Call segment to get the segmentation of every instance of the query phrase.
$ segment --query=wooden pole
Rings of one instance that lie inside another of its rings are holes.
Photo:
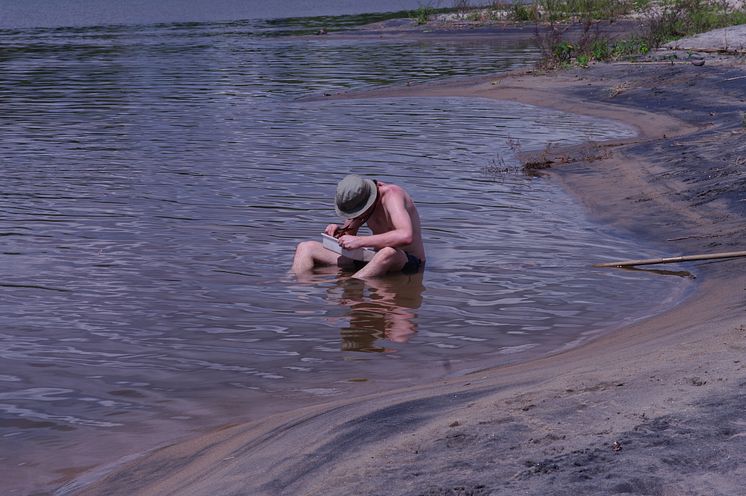
[[[709,254],[705,254],[663,258],[632,260],[594,264],[593,267],[627,267],[641,265],[646,265],[672,263],[701,260],[707,260],[742,257],[746,257],[746,251],[738,251],[736,252],[729,252]]]

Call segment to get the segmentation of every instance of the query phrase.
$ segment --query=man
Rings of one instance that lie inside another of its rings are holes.
[[[343,226],[331,224],[326,227],[325,234],[336,237],[341,248],[352,250],[364,247],[374,248],[376,252],[372,259],[351,276],[361,279],[377,278],[393,272],[415,273],[422,269],[425,261],[425,252],[421,234],[420,218],[413,201],[404,189],[396,185],[376,181],[353,174],[345,177],[338,183],[335,202],[337,214],[347,219]],[[318,241],[305,241],[297,246],[292,269],[297,274],[308,272],[317,266],[337,265],[342,266],[351,265],[353,261],[325,248]],[[358,230],[366,221],[373,234],[369,236],[357,236]]]

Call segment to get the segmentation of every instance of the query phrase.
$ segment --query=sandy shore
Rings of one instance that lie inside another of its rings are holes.
[[[546,495],[551,494],[744,495],[746,460],[746,259],[697,263],[700,284],[695,295],[676,308],[580,346],[531,362],[482,371],[447,381],[306,408],[245,425],[234,426],[152,452],[105,475],[76,492],[80,494],[225,495]],[[644,64],[607,64],[553,74],[521,73],[503,77],[384,89],[365,96],[468,96],[517,101],[618,120],[638,127],[641,135],[635,140],[551,152],[549,173],[564,184],[599,219],[666,246],[672,255],[746,249],[746,122],[746,63],[739,56],[705,55],[705,65],[694,65],[684,52],[677,60],[654,56]]]

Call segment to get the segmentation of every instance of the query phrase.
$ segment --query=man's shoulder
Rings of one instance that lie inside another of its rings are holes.
[[[383,197],[401,197],[406,198],[409,196],[406,190],[400,186],[395,184],[387,183],[385,186],[384,193]]]
[[[392,210],[402,208],[410,212],[416,208],[413,200],[404,188],[393,184],[389,184],[382,196],[381,203],[384,209],[391,211]]]

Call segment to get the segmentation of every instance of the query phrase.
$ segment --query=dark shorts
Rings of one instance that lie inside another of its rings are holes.
[[[423,266],[423,261],[417,257],[407,252],[404,252],[407,257],[407,261],[401,270],[401,273],[406,274],[415,274],[419,272]],[[354,261],[353,266],[353,270],[358,270],[365,266],[367,262],[358,261]]]
[[[418,273],[421,268],[423,264],[422,260],[415,256],[409,253],[405,252],[407,257],[407,261],[403,267],[402,266],[401,272],[405,274],[413,274]]]

